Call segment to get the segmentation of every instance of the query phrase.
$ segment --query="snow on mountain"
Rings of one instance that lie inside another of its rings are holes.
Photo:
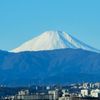
[[[66,33],[63,31],[47,31],[41,34],[41,35],[37,37],[32,39],[32,40],[26,42],[19,47],[15,49],[10,51],[10,52],[14,52],[18,53],[16,52],[27,51],[34,51],[49,50],[60,49],[67,48],[71,48],[76,49],[80,48],[86,50],[97,52],[100,52],[100,50],[98,50],[80,41],[76,39],[70,35]]]

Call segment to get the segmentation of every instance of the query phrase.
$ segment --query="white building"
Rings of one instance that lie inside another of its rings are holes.
[[[49,90],[51,89],[51,86],[47,86],[46,89]]]
[[[53,91],[48,91],[48,94],[53,94],[54,95],[54,99],[58,99],[59,95],[59,89],[57,89]]]
[[[82,92],[81,93],[83,97],[90,95],[89,94],[88,89],[84,89],[80,91]]]
[[[46,93],[37,94],[39,93],[35,94],[31,94],[30,95],[29,90],[22,90],[18,92],[18,95],[16,95],[15,100],[35,100],[39,99],[46,100],[44,99],[53,100],[54,98],[54,94],[44,94]],[[56,96],[56,93],[55,94]]]
[[[92,88],[95,88],[95,84],[92,84]]]
[[[96,83],[95,82],[95,87],[100,88],[100,82]]]
[[[84,86],[79,86],[79,89],[82,89],[83,87]]]
[[[83,83],[83,88],[88,89],[89,87],[89,83],[87,82],[88,83]]]
[[[28,95],[29,94],[29,90],[22,90],[18,92],[18,95]]]
[[[45,100],[46,99],[53,100],[53,94],[30,94],[28,95],[16,95],[16,100],[36,100],[40,99]]]
[[[100,90],[98,89],[94,90],[91,91],[91,96],[94,97],[100,97]]]
[[[70,95],[67,91],[66,93],[65,90],[61,90],[63,91],[63,94],[61,98],[60,96],[58,100],[72,100]]]

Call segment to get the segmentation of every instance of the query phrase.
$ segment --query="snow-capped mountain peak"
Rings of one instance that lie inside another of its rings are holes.
[[[96,52],[100,52],[100,51],[88,45],[87,45],[84,43],[76,39],[63,31],[47,31],[41,34],[41,35],[37,37],[32,39],[32,40],[26,42],[19,47],[15,49],[10,51],[10,52],[14,52],[29,51],[34,51],[49,50],[59,49],[70,48],[76,49],[80,48],[86,50],[88,50]]]

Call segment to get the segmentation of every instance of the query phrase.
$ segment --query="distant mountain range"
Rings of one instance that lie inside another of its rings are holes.
[[[0,84],[2,84],[10,86],[25,86],[30,84],[31,85],[37,85],[42,84],[49,85],[58,82],[62,84],[76,83],[84,81],[87,82],[95,82],[100,81],[100,53],[93,52],[85,50],[79,49],[73,49],[69,48],[70,49],[47,50],[49,51],[28,51],[16,53],[12,53],[4,51],[0,51],[0,78],[1,76]]]
[[[98,50],[92,47],[87,45],[71,36],[63,31],[47,31],[45,32],[39,36],[23,44],[19,47],[9,52],[5,51],[0,51],[0,84],[2,84],[10,86],[18,86],[37,85],[50,85],[55,84],[58,82],[61,84],[67,84],[74,83],[78,83],[78,82],[82,83],[82,81],[87,82],[96,82],[100,81],[100,50]]]
[[[47,31],[43,33],[39,36],[35,38],[34,38],[31,40],[27,42],[26,42],[19,47],[15,49],[10,51],[10,52],[14,52],[29,51],[38,51],[49,50],[62,49],[66,48],[79,49],[79,48],[82,49],[96,52],[100,52],[100,50],[94,48],[78,40],[70,35],[63,31]]]

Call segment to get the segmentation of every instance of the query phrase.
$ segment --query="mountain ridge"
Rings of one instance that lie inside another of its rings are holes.
[[[56,84],[54,83],[59,81],[57,80],[61,80],[61,84],[64,84],[76,82],[82,82],[82,80],[90,82],[93,82],[100,81],[100,53],[93,52],[85,50],[79,49],[74,49],[69,48],[65,49],[52,50],[42,51],[28,51],[16,53],[1,51],[0,54],[0,58],[4,60],[1,60],[0,63],[0,72],[1,80],[0,84],[2,83],[6,85],[8,84],[10,86],[18,86],[23,85],[24,80],[26,80],[25,84],[31,84],[35,85],[39,83],[40,80],[41,82],[41,84],[45,84],[49,85],[52,84]],[[23,80],[19,82],[16,81],[19,80]],[[94,76],[94,79],[91,77]],[[70,75],[71,77],[68,76]],[[73,79],[74,77],[74,81]],[[74,73],[76,74],[73,74]],[[29,80],[31,81],[28,81]]]
[[[22,74],[23,72],[23,75],[19,78],[23,77],[24,79],[24,76],[32,78],[32,77],[36,78],[39,77],[43,77],[47,75],[51,76],[59,74],[59,73],[72,72],[88,73],[91,74],[95,73],[99,74],[100,73],[99,69],[100,61],[99,63],[100,58],[100,54],[98,53],[87,51],[80,49],[75,49],[68,48],[70,49],[63,49],[48,51],[28,51],[17,53],[11,53],[7,56],[6,56],[5,60],[1,66],[0,65],[1,70],[6,71],[8,74],[9,70],[12,74],[11,73],[11,77],[15,75],[16,78]],[[34,73],[32,72],[33,70],[34,72]],[[91,72],[90,70],[91,68]],[[29,74],[30,73],[32,74]]]

